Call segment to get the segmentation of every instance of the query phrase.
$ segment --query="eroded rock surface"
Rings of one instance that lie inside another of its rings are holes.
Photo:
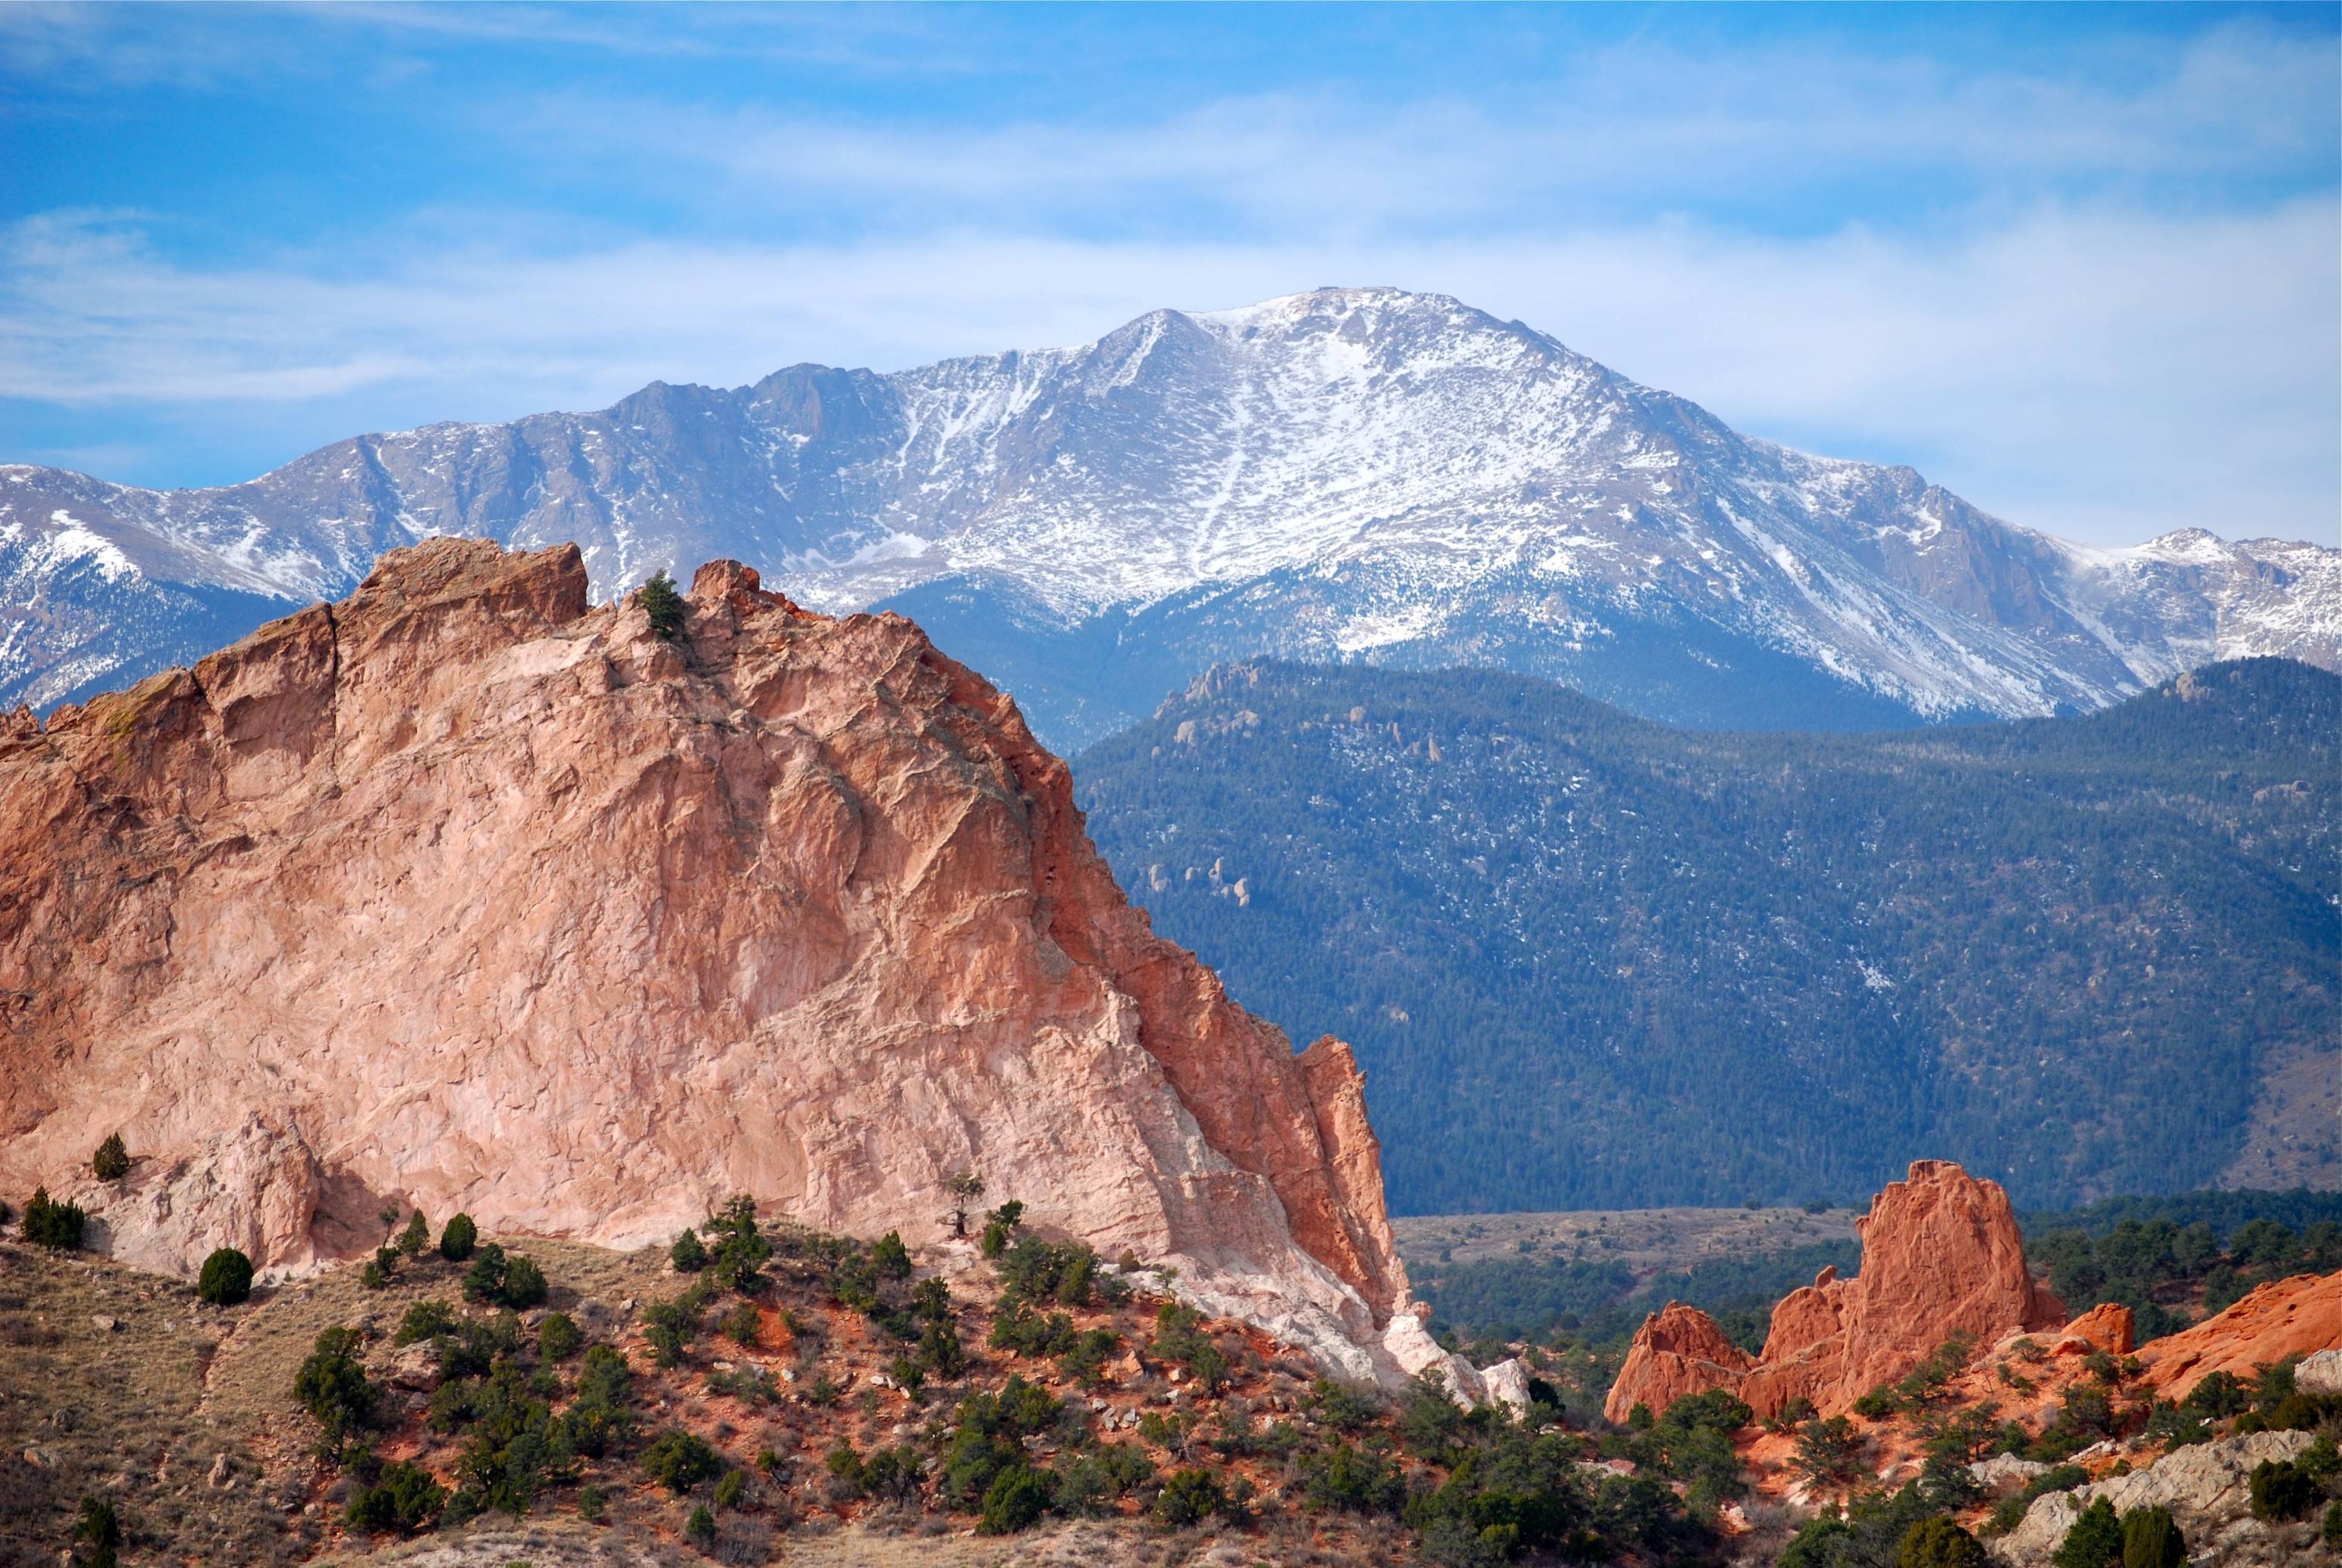
[[[1699,1310],[1671,1300],[1661,1312],[1648,1315],[1636,1335],[1605,1404],[1606,1417],[1623,1423],[1638,1403],[1656,1416],[1677,1398],[1721,1387],[1736,1389],[1756,1362],[1730,1340],[1709,1316]]]
[[[2315,1434],[2304,1432],[2265,1432],[2187,1446],[2165,1455],[2147,1467],[2092,1484],[2038,1497],[2014,1530],[1991,1543],[1992,1555],[2015,1568],[2043,1568],[2080,1514],[2096,1497],[2106,1496],[2118,1514],[2147,1506],[2167,1507],[2197,1554],[2217,1543],[2217,1560],[2284,1561],[2296,1533],[2284,1526],[2264,1526],[2249,1518],[2248,1478],[2254,1467],[2264,1461],[2290,1461],[2309,1446]],[[2272,1559],[2257,1547],[2275,1548],[2279,1554]]]
[[[2258,1368],[2294,1356],[2342,1348],[2342,1271],[2329,1275],[2297,1275],[2262,1285],[2217,1315],[2179,1333],[2149,1343],[2138,1353],[2146,1369],[2141,1383],[2162,1399],[2182,1401],[2199,1381],[2217,1370],[2250,1383]]]
[[[2038,1331],[2064,1323],[2063,1304],[2034,1282],[2025,1267],[2020,1233],[2004,1190],[1947,1162],[1921,1160],[1911,1166],[1907,1180],[1888,1184],[1857,1224],[1863,1245],[1861,1270],[1854,1279],[1839,1279],[1830,1268],[1777,1305],[1764,1351],[1751,1362],[1697,1309],[1674,1305],[1646,1320],[1606,1403],[1606,1413],[1618,1421],[1638,1403],[1656,1413],[1676,1397],[1713,1388],[1731,1389],[1763,1419],[1803,1398],[1825,1416],[1842,1413],[1867,1390],[1903,1376],[1955,1334],[1987,1346],[2011,1331]]]
[[[631,1245],[666,1236],[735,1191],[822,1228],[940,1237],[949,1174],[974,1170],[1044,1228],[1176,1263],[1197,1299],[1316,1348],[1356,1375],[1391,1367],[1379,1339],[1395,1314],[1416,1337],[1354,1060],[1332,1040],[1300,1056],[1124,901],[1072,805],[1066,766],[1034,743],[1014,704],[899,618],[809,614],[729,562],[699,572],[682,635],[662,640],[635,604],[591,608],[576,549],[509,554],[485,542],[438,539],[385,556],[353,597],[274,623],[229,650],[37,723],[21,710],[0,727],[0,1183],[68,1186],[100,1138],[119,1128],[143,1164],[103,1205],[115,1243],[148,1265],[185,1270],[223,1242],[282,1268],[371,1245],[361,1223],[385,1202],[473,1214],[485,1227]]]

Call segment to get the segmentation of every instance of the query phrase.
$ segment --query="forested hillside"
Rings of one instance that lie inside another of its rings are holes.
[[[1196,949],[1243,1001],[1303,1041],[1333,1031],[1358,1047],[1396,1211],[1432,1213],[1864,1197],[1918,1156],[1956,1158],[2037,1208],[2215,1184],[2249,1161],[2260,1184],[2342,1184],[2334,1109],[2342,1092],[2342,923],[2336,809],[2342,784],[2342,678],[2284,660],[2218,664],[2091,716],[1867,735],[1693,734],[1634,719],[1549,683],[1502,674],[1253,664],[1216,670],[1146,723],[1081,754],[1075,767],[1093,835],[1163,933]]]

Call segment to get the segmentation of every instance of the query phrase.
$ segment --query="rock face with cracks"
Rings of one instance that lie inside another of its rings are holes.
[[[1437,1357],[1408,1305],[1355,1061],[1331,1038],[1300,1055],[1127,904],[1086,835],[1063,764],[1035,744],[1013,704],[898,617],[809,614],[731,562],[698,573],[682,632],[665,640],[633,604],[592,609],[576,549],[508,554],[490,543],[438,539],[386,555],[351,599],[295,614],[195,664],[37,721],[24,709],[0,722],[0,1183],[78,1193],[113,1244],[145,1265],[189,1271],[218,1243],[284,1270],[371,1247],[385,1204],[471,1213],[484,1227],[630,1245],[665,1238],[736,1191],[812,1226],[934,1240],[946,1226],[946,1178],[972,1170],[1039,1228],[1176,1264],[1184,1292],[1308,1346],[1350,1374],[1390,1377]],[[118,1129],[139,1161],[122,1183],[91,1183],[87,1152]]]
[[[2169,1509],[2200,1562],[2296,1561],[2283,1529],[2261,1525],[2249,1517],[2248,1484],[2252,1470],[2261,1463],[2292,1461],[2311,1445],[2315,1434],[2305,1432],[2264,1432],[2178,1448],[2142,1468],[2076,1489],[2048,1493],[2036,1500],[2017,1527],[1990,1544],[1994,1559],[2013,1568],[2047,1568],[2082,1512],[2101,1496],[2120,1514],[2153,1505]]]
[[[1619,1422],[1639,1403],[1658,1413],[1674,1398],[1715,1388],[1729,1389],[1765,1419],[1803,1398],[1825,1416],[1842,1413],[1869,1389],[1905,1375],[1956,1333],[1987,1346],[2011,1331],[2041,1331],[2065,1323],[2064,1306],[2034,1282],[2025,1265],[2019,1231],[2004,1189],[1945,1161],[1920,1161],[1911,1165],[1907,1181],[1889,1183],[1857,1224],[1864,1246],[1860,1272],[1848,1281],[1829,1269],[1777,1305],[1763,1352],[1751,1363],[1703,1313],[1676,1304],[1646,1320],[1606,1402],[1606,1415]]]

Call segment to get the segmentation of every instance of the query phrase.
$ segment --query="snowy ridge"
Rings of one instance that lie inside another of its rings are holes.
[[[1694,404],[1627,381],[1544,335],[1435,295],[1326,290],[1215,314],[1156,311],[1087,345],[957,359],[891,375],[799,365],[733,391],[656,384],[600,413],[431,427],[340,442],[243,486],[164,494],[45,469],[0,470],[0,698],[49,701],[155,667],[133,637],[97,656],[106,596],[223,592],[289,604],[348,590],[380,550],[435,532],[482,533],[525,547],[576,539],[602,594],[719,554],[747,559],[803,600],[836,611],[896,603],[1017,693],[1045,733],[1066,744],[1126,722],[1213,659],[1257,654],[1423,664],[1487,664],[1554,675],[1653,715],[1696,723],[1859,723],[2093,708],[2211,658],[2273,653],[2342,665],[2342,551],[2184,531],[2126,551],[2089,550],[1990,518],[1909,470],[1813,457],[1737,434]],[[47,613],[56,594],[87,606],[80,620]]]

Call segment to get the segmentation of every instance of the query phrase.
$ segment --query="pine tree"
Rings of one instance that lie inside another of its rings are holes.
[[[129,1173],[131,1163],[123,1140],[118,1132],[107,1136],[95,1151],[92,1163],[93,1171],[98,1179],[109,1182],[118,1181]]]
[[[652,631],[663,639],[672,639],[683,629],[686,607],[671,577],[663,569],[646,583],[636,596]]]

